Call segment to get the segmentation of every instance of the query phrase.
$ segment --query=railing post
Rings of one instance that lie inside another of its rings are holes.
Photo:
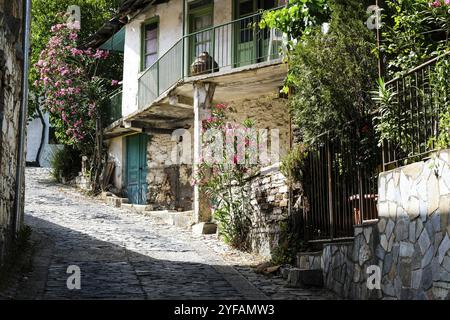
[[[327,170],[328,180],[327,178],[328,186],[328,201],[329,209],[330,229],[330,239],[333,240],[334,236],[334,220],[333,199],[332,170],[331,147],[329,138],[328,134],[327,145],[326,143],[327,149]]]
[[[159,58],[156,63],[157,63],[156,67],[157,77],[156,76],[157,80],[157,98],[160,94],[160,67],[159,60],[160,62]]]
[[[212,30],[212,53],[211,57],[212,57],[211,73],[214,73],[215,71],[214,65],[215,61],[215,36],[216,30],[215,26]]]
[[[181,57],[182,61],[181,78],[184,79],[185,77],[185,57],[186,59],[185,50],[185,37],[183,34],[182,41],[182,48]]]

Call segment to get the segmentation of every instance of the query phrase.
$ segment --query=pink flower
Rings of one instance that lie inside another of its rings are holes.
[[[430,5],[430,7],[436,8],[441,6],[442,5],[440,0],[436,0],[428,4]]]
[[[112,80],[111,83],[112,86],[115,86],[119,84],[119,81],[117,80]]]
[[[444,1],[445,5],[450,5],[450,0],[446,0]]]
[[[69,36],[69,39],[72,40],[76,40],[78,37],[79,36],[75,33],[71,33]]]

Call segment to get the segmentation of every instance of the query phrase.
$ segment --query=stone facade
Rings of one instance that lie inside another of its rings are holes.
[[[379,180],[379,218],[378,229],[380,236],[380,242],[376,247],[376,255],[382,262],[383,275],[382,282],[383,295],[404,298],[441,299],[450,299],[450,222],[448,218],[450,211],[450,149],[434,155],[428,161],[416,163],[382,174]]]
[[[374,224],[355,227],[355,237],[352,242],[344,244],[329,244],[324,247],[322,259],[322,267],[326,286],[343,296],[354,299],[450,299],[450,149],[432,156],[429,160],[412,164],[381,174],[379,180],[378,201],[379,221]],[[367,268],[372,265],[378,266],[381,273],[381,290],[368,290],[367,285],[368,274]]]
[[[288,207],[289,201],[289,190],[284,176],[279,170],[279,163],[270,167],[262,169],[249,183],[250,190],[251,218],[251,227],[250,232],[251,246],[253,251],[270,258],[273,249],[279,244],[280,228],[283,222],[287,222],[289,215]]]
[[[192,165],[178,163],[177,157],[172,153],[181,148],[178,141],[173,141],[171,134],[152,134],[149,138],[147,153],[148,170],[147,177],[148,188],[147,199],[149,205],[151,205],[153,210],[181,210],[185,211],[192,210],[193,193],[192,178]]]
[[[272,131],[273,134],[277,134],[275,130],[278,130],[279,148],[278,153],[271,156],[272,164],[282,161],[282,157],[289,151],[289,127],[290,117],[289,113],[288,100],[283,98],[279,98],[278,95],[267,95],[256,99],[232,102],[227,103],[231,110],[228,116],[230,121],[238,123],[242,123],[247,119],[252,119],[255,123],[255,127],[257,130],[266,129]],[[269,152],[271,147],[271,146],[275,141],[271,139],[270,132],[268,134]]]
[[[19,131],[19,115],[21,103],[21,92],[23,63],[22,28],[22,21],[23,1],[12,1],[0,0],[0,263],[1,263],[8,248],[13,235],[14,207],[16,180],[16,174]]]

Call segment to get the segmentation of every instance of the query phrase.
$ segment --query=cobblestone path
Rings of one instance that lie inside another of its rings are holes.
[[[189,232],[169,226],[154,218],[126,210],[108,207],[102,201],[85,197],[72,188],[52,183],[46,169],[28,168],[26,182],[26,214],[25,223],[31,226],[34,233],[39,239],[35,255],[33,271],[19,289],[16,298],[37,299],[260,299],[275,298],[322,299],[333,297],[323,291],[312,291],[296,290],[292,293],[286,288],[276,289],[280,286],[249,272],[250,268],[238,266],[245,271],[238,272],[234,267],[227,263],[201,238],[195,238]],[[66,283],[68,277],[67,268],[73,264],[81,269],[81,290],[68,290]]]

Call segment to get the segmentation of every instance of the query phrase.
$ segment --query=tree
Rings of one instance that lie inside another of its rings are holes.
[[[35,81],[34,87],[45,96],[43,107],[55,120],[57,131],[57,136],[64,144],[73,146],[91,160],[91,179],[96,190],[96,183],[102,168],[103,142],[102,109],[108,96],[107,93],[116,82],[112,83],[106,79],[99,77],[97,72],[99,64],[108,58],[107,51],[89,49],[81,50],[77,48],[78,29],[70,28],[66,23],[60,23],[51,28],[52,35],[45,49],[40,53],[40,59],[35,66],[39,73],[39,79]]]
[[[371,98],[371,92],[377,78],[377,64],[376,57],[373,52],[375,48],[375,34],[369,30],[364,23],[367,19],[366,8],[359,0],[334,0],[328,2],[331,12],[331,19],[328,33],[323,33],[320,27],[313,28],[309,34],[303,37],[292,53],[292,58],[290,62],[290,79],[295,93],[291,100],[291,106],[294,119],[300,129],[304,139],[309,140],[333,128],[342,128],[352,121],[358,124],[374,109],[375,105]]]
[[[49,40],[53,35],[51,31],[52,26],[56,25],[61,18],[60,13],[66,11],[69,5],[78,5],[81,9],[82,28],[77,34],[79,43],[81,43],[87,38],[98,30],[106,20],[110,19],[122,1],[120,0],[33,0],[32,12],[31,37],[31,66],[29,76],[30,88],[28,116],[31,118],[38,116],[41,120],[42,126],[42,130],[40,147],[36,159],[39,163],[40,154],[44,141],[46,126],[40,106],[45,98],[40,86],[33,85],[40,77],[40,71],[36,66],[40,58],[41,52],[46,49]],[[98,75],[104,78],[117,79],[121,79],[122,75],[123,59],[121,55],[117,54],[111,54],[109,58],[102,63],[97,71]],[[66,134],[64,122],[61,118],[50,115],[50,122],[56,130],[56,135],[60,143],[66,142],[71,139]]]

